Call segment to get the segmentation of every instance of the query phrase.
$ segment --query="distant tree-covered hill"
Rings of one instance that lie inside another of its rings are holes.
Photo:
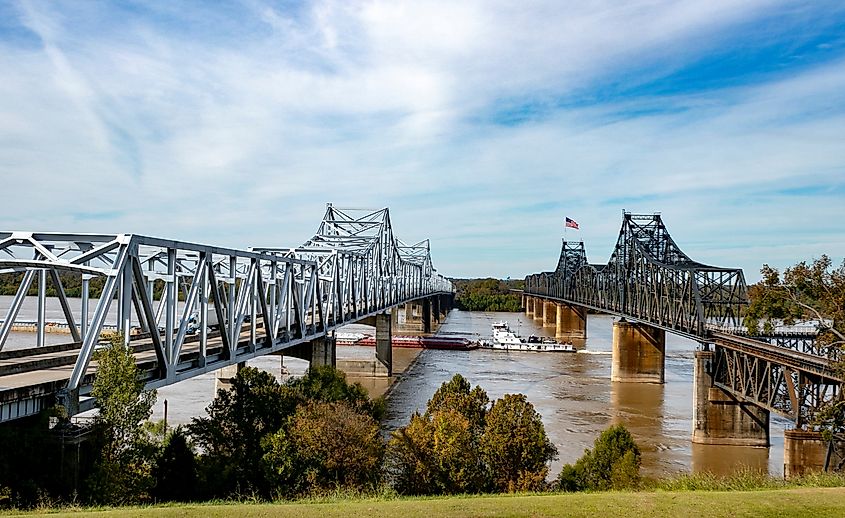
[[[456,289],[456,304],[459,309],[471,311],[490,311],[519,312],[521,308],[520,295],[509,290],[514,289],[523,289],[524,280],[505,280],[490,278],[482,279],[451,279]]]

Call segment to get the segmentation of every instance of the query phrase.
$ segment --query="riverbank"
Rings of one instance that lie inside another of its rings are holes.
[[[350,499],[305,501],[271,504],[177,504],[166,506],[58,510],[44,509],[22,514],[27,515],[49,513],[53,516],[79,518],[89,516],[105,517],[116,516],[212,517],[225,516],[308,518],[330,516],[344,517],[349,516],[457,517],[470,516],[500,517],[583,517],[606,516],[641,518],[673,518],[679,516],[695,516],[699,518],[742,517],[756,518],[798,516],[811,516],[816,518],[845,516],[845,488],[799,488],[791,489],[732,492],[698,491],[648,492],[620,492],[529,495],[467,496],[428,498]],[[6,512],[1,516],[14,516],[20,513]]]

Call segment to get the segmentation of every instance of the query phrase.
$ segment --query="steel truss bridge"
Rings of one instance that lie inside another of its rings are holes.
[[[409,245],[395,237],[388,210],[339,209],[329,204],[315,235],[300,247],[234,249],[128,234],[110,235],[14,232],[0,232],[0,274],[14,275],[19,286],[0,328],[0,422],[37,413],[56,396],[73,412],[78,410],[79,399],[89,395],[96,367],[92,359],[112,308],[116,306],[116,327],[134,351],[147,388],[156,388],[324,337],[335,329],[416,299],[453,293],[452,284],[433,269],[428,240]],[[38,302],[35,349],[2,351],[26,297],[34,288]],[[60,346],[45,346],[47,291],[57,298],[74,343]],[[81,300],[71,300],[62,284],[70,275],[81,279]]]
[[[744,312],[748,304],[745,279],[741,269],[716,267],[697,262],[684,253],[670,235],[659,214],[639,215],[625,212],[615,248],[606,264],[589,264],[583,242],[563,242],[557,268],[553,271],[529,275],[525,280],[524,294],[583,307],[644,323],[715,347],[715,359],[711,369],[715,385],[738,398],[789,418],[799,427],[806,425],[814,411],[838,396],[844,380],[834,371],[833,362],[839,357],[817,343],[814,334],[778,334],[749,337],[743,330]]]

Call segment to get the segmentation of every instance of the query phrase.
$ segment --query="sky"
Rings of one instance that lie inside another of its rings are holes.
[[[763,262],[781,268],[826,253],[841,262],[845,247],[845,2],[820,0],[804,2],[755,0],[501,1],[194,1],[168,2],[0,2],[0,230],[132,233],[239,248],[296,246],[312,236],[327,206],[389,208],[396,236],[410,243],[429,238],[435,268],[448,277],[518,277],[556,267],[566,216],[581,224],[565,237],[584,241],[590,262],[607,262],[619,232],[622,212],[660,213],[677,244],[695,260],[719,266],[744,268],[749,283],[757,280]]]

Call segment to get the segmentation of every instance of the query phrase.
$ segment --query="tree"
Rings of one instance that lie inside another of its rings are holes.
[[[343,401],[378,420],[382,418],[385,408],[385,404],[383,398],[370,399],[366,389],[360,383],[348,384],[345,373],[331,366],[311,366],[302,377],[289,379],[287,383],[288,387],[300,394],[303,399],[324,402],[334,402]]]
[[[500,491],[533,491],[545,489],[548,470],[548,463],[557,457],[557,449],[546,436],[541,417],[523,394],[508,395],[494,402],[486,418],[486,426],[481,438],[481,451],[486,464],[491,472],[494,486]]]
[[[277,432],[294,413],[298,405],[304,401],[301,395],[289,387],[280,386],[272,374],[250,367],[240,370],[234,379],[230,390],[219,390],[216,398],[207,409],[208,417],[194,418],[187,428],[189,434],[204,453],[199,462],[201,485],[207,496],[227,497],[236,494],[256,494],[270,497],[273,489],[263,459],[264,451],[262,444],[266,437]]]
[[[271,436],[268,451],[263,458],[270,468],[283,482],[312,492],[337,488],[375,488],[380,479],[384,443],[380,436],[378,423],[370,416],[360,412],[347,402],[340,401],[331,403],[313,402],[298,408],[287,430],[283,429]]]
[[[448,410],[455,410],[464,417],[476,430],[480,430],[484,425],[489,399],[485,391],[479,386],[472,388],[470,383],[461,374],[455,374],[451,380],[442,384],[428,402],[425,417],[429,418],[439,411]]]
[[[151,473],[155,481],[152,493],[157,500],[166,501],[192,501],[195,496],[197,475],[195,455],[183,428],[178,427],[166,436]]]
[[[835,269],[831,260],[826,254],[810,263],[803,261],[785,270],[782,277],[777,269],[764,265],[761,270],[763,280],[749,289],[750,304],[747,313],[746,323],[750,331],[759,331],[759,321],[770,327],[773,319],[782,319],[788,324],[798,319],[816,319],[819,323],[819,342],[827,346],[832,354],[838,352],[845,343],[845,261]]]
[[[593,450],[586,449],[584,455],[573,465],[564,465],[558,478],[558,489],[565,491],[623,489],[635,487],[639,484],[640,478],[639,473],[641,454],[629,431],[620,423],[607,429],[595,440]]]
[[[95,500],[115,504],[135,502],[147,498],[151,483],[149,458],[144,454],[142,442],[144,435],[142,423],[150,417],[156,397],[155,391],[145,391],[143,382],[139,380],[135,359],[130,350],[124,344],[123,334],[115,334],[110,339],[109,346],[95,352],[94,358],[98,367],[92,390],[92,396],[96,399],[99,412],[95,419],[95,426],[99,433],[102,446],[95,470],[88,481],[91,495]]]

